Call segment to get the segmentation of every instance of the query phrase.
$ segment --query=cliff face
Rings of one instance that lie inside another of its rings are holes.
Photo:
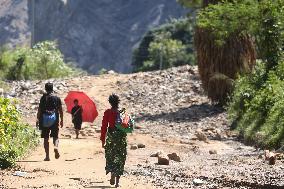
[[[7,45],[11,47],[16,47],[14,46],[19,45],[28,44],[30,37],[29,17],[28,10],[27,2],[22,0],[0,0],[0,46]]]
[[[12,32],[12,27],[5,33],[9,33],[2,38],[0,38],[0,42],[21,43],[26,39],[30,39],[30,33],[32,26],[32,10],[34,10],[34,30],[35,28],[34,38],[36,42],[46,40],[57,40],[61,50],[65,56],[67,61],[75,62],[80,67],[93,73],[98,72],[101,68],[112,69],[119,72],[128,72],[132,70],[131,61],[132,49],[139,41],[145,32],[151,28],[159,25],[171,18],[177,18],[185,15],[186,11],[174,0],[76,0],[36,0],[33,8],[31,1],[23,0],[4,0],[9,6],[1,6],[0,11],[1,19],[4,14],[5,24],[10,17],[6,15],[14,15],[13,20],[17,20],[23,28],[19,30]],[[11,40],[7,41],[5,38],[11,39],[13,35],[17,40]],[[21,35],[23,39],[19,40],[15,35]],[[21,12],[14,11],[21,6]],[[2,27],[2,20],[0,24]]]

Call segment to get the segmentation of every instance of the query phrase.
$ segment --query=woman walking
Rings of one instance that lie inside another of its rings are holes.
[[[109,98],[109,102],[112,107],[104,112],[101,130],[101,135],[102,147],[105,148],[106,168],[105,166],[106,174],[111,173],[111,177],[110,182],[111,185],[115,185],[115,187],[119,187],[119,180],[121,175],[123,175],[124,169],[127,153],[127,143],[126,138],[127,134],[124,132],[116,128],[116,120],[118,116],[119,112],[119,103],[120,101],[118,95],[112,94]]]

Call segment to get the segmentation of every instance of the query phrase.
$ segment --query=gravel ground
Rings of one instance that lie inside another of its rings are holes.
[[[176,150],[182,158],[182,162],[176,162],[172,163],[168,166],[163,166],[155,164],[155,159],[150,163],[142,163],[135,167],[129,167],[129,174],[139,176],[147,181],[151,181],[157,186],[163,188],[276,188],[284,188],[284,162],[283,158],[279,158],[275,165],[271,166],[263,158],[264,151],[253,147],[246,146],[238,140],[237,134],[229,129],[227,115],[223,108],[212,105],[201,90],[201,83],[198,77],[197,67],[185,66],[162,71],[134,74],[125,82],[117,82],[124,92],[120,94],[122,100],[136,118],[138,128],[136,131],[141,133],[148,134],[168,144],[169,148],[173,145],[176,146]],[[199,141],[196,132],[200,132],[207,138],[205,142]],[[209,151],[214,151],[218,154],[210,154]],[[194,179],[201,179],[199,183]]]

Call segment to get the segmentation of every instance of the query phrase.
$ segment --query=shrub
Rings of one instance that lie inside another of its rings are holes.
[[[258,42],[261,61],[257,65],[251,75],[247,75],[240,77],[236,83],[235,90],[231,98],[231,101],[228,108],[231,121],[233,122],[232,127],[237,129],[247,142],[253,142],[263,147],[277,148],[284,145],[284,127],[283,122],[284,106],[284,97],[283,93],[284,87],[284,65],[283,52],[282,48],[284,44],[284,25],[283,21],[284,15],[284,2],[279,0],[279,1],[268,0],[266,1],[261,1],[259,5],[259,18],[258,28],[256,31],[256,35]]]
[[[7,50],[3,52],[0,56],[0,76],[2,79],[15,80],[25,80],[42,79],[57,78],[71,76],[79,71],[71,66],[65,63],[63,57],[62,53],[58,50],[56,42],[45,41],[37,44],[32,48],[24,48],[26,47],[17,48],[14,50]]]
[[[102,68],[101,70],[100,68],[99,75],[103,75],[108,73],[108,71],[104,68]]]
[[[244,138],[246,142],[253,142],[263,147],[277,148],[284,144],[284,97],[283,93],[284,87],[283,73],[284,69],[284,61],[277,66],[276,71],[269,71],[268,78],[266,81],[266,68],[264,62],[259,62],[251,75],[242,76],[236,81],[236,85],[228,109],[229,116],[230,120],[234,121],[232,126],[237,129]]]
[[[15,161],[26,153],[30,149],[37,145],[39,140],[38,139],[38,133],[31,127],[20,122],[19,112],[14,104],[8,99],[0,98],[0,169],[6,168],[15,165]]]

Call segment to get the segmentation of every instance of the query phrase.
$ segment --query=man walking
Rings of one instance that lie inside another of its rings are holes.
[[[44,138],[44,147],[46,155],[44,161],[50,161],[49,150],[49,137],[52,137],[53,139],[55,157],[57,160],[60,156],[58,148],[59,141],[58,137],[59,133],[59,123],[62,129],[63,125],[63,113],[61,99],[53,94],[53,84],[51,83],[46,83],[45,86],[46,93],[41,97],[37,115],[37,125],[41,131],[41,138]]]

